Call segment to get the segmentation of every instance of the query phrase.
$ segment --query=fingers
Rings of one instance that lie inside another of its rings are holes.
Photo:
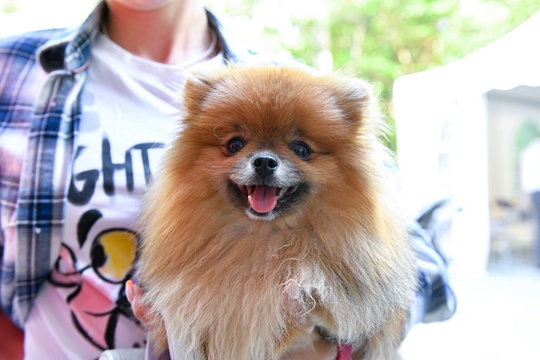
[[[141,301],[144,294],[143,290],[131,280],[127,280],[126,283],[125,290],[126,296],[131,305],[134,316],[135,316],[147,329],[150,323],[149,310],[149,306]]]
[[[133,287],[135,286],[132,281],[133,280],[127,280],[125,286],[125,290],[126,296],[129,302],[132,303],[133,303],[134,295],[134,291]]]

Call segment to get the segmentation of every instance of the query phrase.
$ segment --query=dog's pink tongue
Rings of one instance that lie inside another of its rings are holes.
[[[277,201],[276,188],[263,185],[259,185],[255,187],[250,199],[250,204],[253,210],[259,213],[267,213],[273,210],[276,205]]]

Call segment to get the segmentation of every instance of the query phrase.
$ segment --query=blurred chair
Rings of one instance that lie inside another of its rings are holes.
[[[491,240],[490,263],[500,265],[514,265],[520,262],[527,262],[532,246],[532,225],[530,220],[531,214],[529,209],[518,202],[499,198],[492,203],[491,210]]]

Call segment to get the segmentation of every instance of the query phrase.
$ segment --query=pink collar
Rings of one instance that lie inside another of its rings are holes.
[[[337,353],[337,357],[336,360],[352,360],[352,354],[353,352],[352,345],[348,344],[344,345],[338,345]]]

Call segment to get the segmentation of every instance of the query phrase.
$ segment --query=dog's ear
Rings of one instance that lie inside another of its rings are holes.
[[[337,81],[335,89],[337,102],[338,105],[345,115],[347,119],[353,123],[357,124],[361,123],[364,118],[369,115],[372,99],[372,87],[369,83],[357,78],[345,78]]]
[[[188,114],[197,114],[201,109],[201,107],[208,95],[218,81],[217,78],[210,75],[204,75],[201,73],[191,73],[187,75],[184,87],[184,104]]]

